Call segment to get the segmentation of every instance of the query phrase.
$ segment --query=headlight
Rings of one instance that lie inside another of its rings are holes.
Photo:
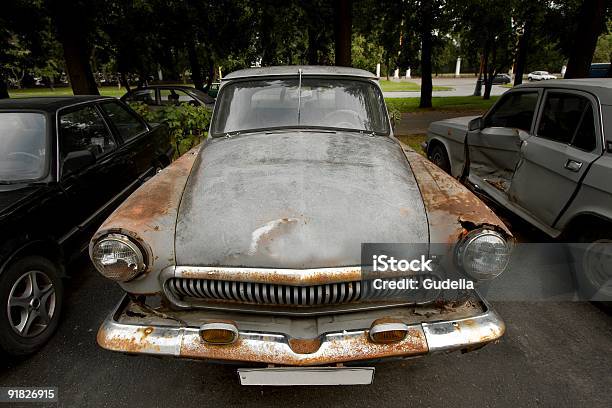
[[[510,245],[502,235],[495,231],[479,229],[470,232],[460,241],[457,247],[456,256],[458,265],[471,277],[477,280],[489,280],[494,278],[501,274],[508,265],[511,249]]]
[[[91,258],[95,267],[101,274],[110,279],[123,282],[126,282],[134,278],[146,268],[144,256],[139,247],[126,236],[119,234],[109,234],[101,239],[93,245]]]

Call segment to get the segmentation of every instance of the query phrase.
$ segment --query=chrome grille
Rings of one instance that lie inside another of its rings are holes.
[[[297,286],[235,281],[179,278],[171,278],[165,283],[174,296],[197,298],[207,300],[222,300],[273,305],[306,306],[341,304],[355,302],[361,300],[365,295],[364,285],[362,281],[342,282],[319,285]]]

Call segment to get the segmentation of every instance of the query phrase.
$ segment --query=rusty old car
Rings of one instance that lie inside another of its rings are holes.
[[[499,339],[506,329],[503,321],[476,288],[452,288],[453,295],[424,296],[387,297],[387,290],[377,291],[362,253],[363,243],[408,243],[424,245],[427,256],[440,251],[436,269],[451,263],[462,277],[477,282],[491,280],[505,269],[512,246],[513,236],[495,214],[461,184],[394,137],[393,128],[375,75],[353,68],[304,66],[256,68],[234,72],[224,78],[213,114],[208,139],[156,175],[125,201],[102,225],[90,242],[90,257],[100,274],[117,282],[127,293],[98,330],[97,341],[102,348],[119,352],[236,363],[241,384],[278,385],[313,384],[366,384],[372,382],[373,363],[382,359],[415,357],[439,352],[472,351]]]

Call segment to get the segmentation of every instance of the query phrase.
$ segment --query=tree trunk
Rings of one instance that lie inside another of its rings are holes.
[[[352,0],[336,0],[334,10],[335,23],[334,24],[335,46],[335,65],[340,66],[352,66],[351,57],[352,22]]]
[[[126,91],[128,92],[132,91],[131,90],[128,79],[125,73],[126,72],[120,72],[119,79],[121,86],[125,87]]]
[[[317,37],[318,33],[315,27],[309,25],[307,32],[308,32],[308,41],[307,56],[307,60],[309,65],[317,65],[319,61],[318,58],[318,39]]]
[[[520,85],[522,83],[522,79],[524,72],[525,68],[530,31],[530,20],[525,23],[524,31],[522,35],[519,40],[517,53],[516,57],[515,70],[514,86]]]
[[[187,45],[188,57],[191,69],[192,75],[191,74],[192,80],[196,89],[203,90],[204,86],[202,75],[202,71],[201,66],[198,59],[195,41],[193,39],[189,39]]]
[[[56,27],[59,41],[62,45],[66,69],[74,95],[100,95],[92,71],[90,61],[90,56],[91,48],[87,41],[90,28],[87,24],[87,19],[79,15],[82,9],[74,6],[71,2],[61,0],[57,0],[50,3],[52,14]]]
[[[433,88],[432,83],[432,7],[430,2],[425,2],[422,9],[421,34],[421,91],[419,108],[428,108],[432,106],[432,92]]]
[[[214,60],[210,58],[208,66],[208,74],[206,86],[205,85],[204,91],[207,92],[209,91],[211,87],[214,80]]]
[[[389,53],[387,53],[386,62],[386,80],[389,81],[390,79],[390,58]]]
[[[574,42],[569,57],[567,67],[564,78],[583,78],[589,76],[590,67],[598,38],[604,26],[605,13],[606,7],[606,0],[584,0],[580,12],[577,29],[574,35]]]
[[[72,89],[74,95],[100,95],[91,69],[89,58],[89,47],[81,39],[74,35],[60,36],[60,41],[63,46],[66,69]]]
[[[8,91],[8,85],[6,80],[3,75],[0,75],[0,99],[5,99],[10,98]]]
[[[490,95],[492,86],[492,77],[494,69],[496,58],[496,45],[494,40],[487,40],[485,44],[484,59],[484,81],[485,89],[483,95],[483,99],[487,100],[490,99]],[[491,54],[491,61],[489,61],[489,54]]]

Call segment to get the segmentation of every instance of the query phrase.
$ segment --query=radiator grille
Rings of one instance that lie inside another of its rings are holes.
[[[298,286],[219,280],[172,278],[166,282],[167,287],[175,296],[197,298],[207,300],[224,300],[251,303],[275,305],[304,306],[341,304],[355,302],[365,297],[364,283],[360,281],[333,283],[320,285]]]

